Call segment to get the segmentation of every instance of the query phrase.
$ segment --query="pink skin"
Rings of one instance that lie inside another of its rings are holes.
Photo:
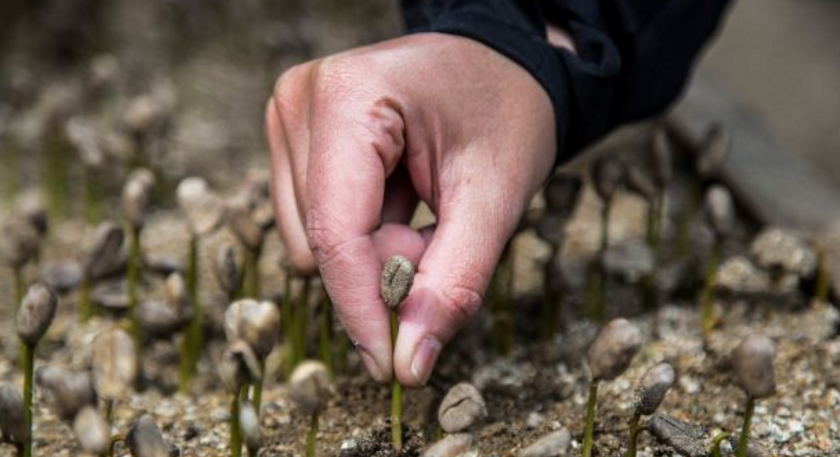
[[[482,44],[462,37],[431,33],[406,36],[299,65],[285,72],[278,81],[266,112],[267,134],[272,156],[273,192],[280,233],[293,267],[302,272],[320,271],[340,317],[372,377],[382,382],[395,375],[406,386],[422,386],[428,379],[441,348],[479,308],[503,248],[529,202],[551,171],[556,149],[554,114],[549,98],[537,81],[518,65]],[[388,311],[378,292],[382,264],[394,253],[408,257],[417,267],[414,287],[399,311],[400,333],[392,355]],[[438,223],[418,231],[407,225],[420,199],[428,204]]]

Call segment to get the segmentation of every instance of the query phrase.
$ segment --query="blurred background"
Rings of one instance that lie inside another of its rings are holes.
[[[216,185],[227,186],[246,166],[266,166],[266,148],[263,136],[263,110],[274,81],[283,70],[299,62],[397,35],[401,27],[397,2],[386,0],[349,1],[335,0],[110,0],[4,0],[0,6],[0,156],[6,165],[0,168],[0,187],[7,202],[19,189],[36,185],[44,173],[66,174],[70,179],[54,179],[58,183],[74,182],[73,176],[93,175],[106,193],[117,194],[125,170],[134,165],[152,165],[174,180],[189,174],[202,174]],[[784,149],[806,160],[817,173],[840,186],[840,91],[840,3],[835,0],[743,0],[733,4],[726,24],[701,61],[698,77],[709,81],[750,113]],[[53,203],[53,211],[72,211],[80,205],[71,200]]]

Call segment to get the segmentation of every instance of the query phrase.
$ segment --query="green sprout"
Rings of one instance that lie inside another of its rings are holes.
[[[624,319],[616,319],[609,322],[601,331],[590,346],[587,352],[587,361],[591,377],[583,442],[582,457],[591,457],[593,449],[593,440],[598,387],[600,382],[613,380],[622,374],[629,366],[642,344],[642,336],[640,331],[635,325]]]
[[[646,426],[640,426],[640,420],[643,415],[652,415],[660,405],[665,395],[675,381],[676,376],[673,367],[667,363],[660,363],[648,369],[639,381],[636,391],[635,408],[630,424],[629,430],[628,449],[625,457],[636,457],[638,435],[644,430]]]
[[[114,403],[119,400],[128,398],[135,384],[138,372],[139,363],[136,357],[137,352],[130,334],[119,326],[97,335],[93,342],[92,361],[92,373],[94,389],[99,397],[105,402],[105,420],[112,424]]]
[[[591,171],[593,185],[602,202],[599,247],[595,260],[590,264],[588,274],[586,312],[589,318],[599,322],[605,318],[607,278],[601,259],[609,246],[609,236],[610,216],[613,198],[621,183],[624,175],[624,164],[617,159],[607,156],[601,156],[593,165]]]
[[[189,248],[186,275],[188,292],[194,311],[194,316],[190,323],[182,342],[179,388],[182,392],[186,392],[189,387],[190,381],[195,374],[203,345],[204,320],[199,292],[200,264],[200,243],[202,238],[210,234],[220,227],[223,217],[224,209],[222,200],[210,190],[206,181],[201,178],[193,177],[184,179],[177,188],[177,198],[179,206],[186,216],[190,234]]]
[[[270,195],[270,188],[268,176],[258,171],[251,171],[248,175],[240,191],[235,196],[228,200],[226,205],[227,221],[229,227],[245,248],[245,273],[244,292],[246,297],[258,299],[261,295],[261,275],[260,266],[265,236],[268,230],[272,228],[275,222]]]
[[[252,402],[258,414],[261,408],[263,387],[266,359],[276,345],[280,330],[280,313],[276,305],[270,302],[259,302],[249,299],[244,299],[233,303],[228,308],[225,314],[224,328],[228,341],[242,340],[251,348],[257,361],[259,375],[253,381]]]
[[[736,454],[737,457],[746,457],[749,446],[750,428],[756,400],[774,395],[776,391],[773,363],[775,355],[775,346],[770,339],[762,335],[755,334],[746,337],[732,353],[730,359],[732,368],[740,386],[747,396],[747,401],[745,409],[744,420]]]
[[[260,367],[260,363],[252,348],[245,341],[237,340],[230,343],[226,349],[219,364],[218,370],[221,378],[231,395],[230,414],[231,418],[229,447],[231,457],[241,457],[243,440],[242,439],[240,419],[240,402],[245,396],[248,386],[262,378],[263,374]]]
[[[638,167],[632,166],[627,168],[626,179],[626,185],[629,190],[644,199],[648,207],[648,212],[646,234],[646,243],[651,252],[653,260],[653,267],[650,272],[645,274],[639,283],[641,300],[645,309],[651,309],[655,307],[656,297],[655,284],[657,260],[657,251],[659,243],[658,226],[660,222],[657,218],[662,216],[658,214],[658,209],[660,192],[656,184]]]
[[[32,457],[32,446],[31,433],[33,421],[33,410],[32,406],[35,350],[37,344],[46,332],[54,318],[58,300],[57,296],[45,285],[41,283],[35,283],[30,287],[17,312],[16,319],[17,333],[22,343],[24,351],[24,382],[23,386],[25,422],[29,437],[24,443],[23,457]]]
[[[128,275],[128,288],[129,310],[132,326],[132,333],[138,353],[138,361],[141,345],[142,329],[138,318],[139,298],[138,290],[140,279],[142,257],[141,232],[151,205],[151,194],[155,180],[154,176],[149,170],[140,168],[132,172],[127,181],[122,193],[122,204],[129,234]]]
[[[415,270],[413,264],[404,257],[396,255],[388,259],[383,268],[380,284],[380,293],[383,300],[389,309],[390,313],[391,343],[395,348],[399,328],[398,315],[399,307],[408,296],[413,284]],[[402,451],[402,386],[395,375],[392,382],[391,419],[392,443],[397,452]]]
[[[715,237],[714,245],[709,259],[705,276],[705,282],[701,302],[701,327],[705,340],[710,336],[715,324],[715,320],[713,304],[714,294],[717,282],[717,273],[724,242],[732,233],[735,223],[735,214],[734,205],[731,195],[727,189],[719,185],[712,185],[707,193],[704,204],[707,217]]]
[[[319,309],[319,321],[318,336],[319,354],[320,360],[324,363],[331,375],[335,374],[334,367],[332,349],[332,342],[333,338],[332,331],[332,323],[333,319],[332,308],[332,304],[326,289],[322,287],[321,299]]]
[[[494,346],[497,352],[503,355],[509,352],[513,344],[513,320],[511,307],[514,267],[514,251],[512,241],[509,241],[504,249],[490,285],[490,298],[493,317],[493,334]]]
[[[329,394],[329,383],[330,377],[327,368],[321,363],[317,361],[302,361],[292,374],[289,381],[289,392],[292,399],[296,404],[299,410],[308,415],[310,424],[306,442],[306,457],[314,457],[317,444],[317,435],[319,427],[319,417],[327,405]]]

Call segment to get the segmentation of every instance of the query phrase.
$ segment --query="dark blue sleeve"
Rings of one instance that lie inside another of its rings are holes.
[[[557,162],[562,164],[583,148],[621,124],[638,120],[660,113],[681,94],[700,50],[717,27],[730,0],[401,0],[407,33],[428,32],[448,33],[472,38],[493,48],[524,67],[544,87],[552,102],[557,123],[558,147]],[[556,24],[568,31],[576,47],[576,53],[552,47],[546,39],[546,23]]]

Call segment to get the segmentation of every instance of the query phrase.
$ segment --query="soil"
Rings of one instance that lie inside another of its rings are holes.
[[[391,2],[364,2],[366,6],[348,6],[348,2],[322,0],[313,2],[288,2],[274,9],[253,1],[238,7],[199,8],[194,2],[112,2],[98,15],[100,31],[83,31],[110,40],[108,50],[118,56],[126,71],[112,100],[90,114],[110,125],[131,96],[151,89],[149,81],[164,78],[171,82],[179,102],[165,147],[174,151],[161,157],[159,165],[171,182],[187,174],[202,174],[224,193],[230,191],[252,163],[265,168],[260,117],[273,77],[293,62],[392,35],[398,26]],[[642,311],[633,286],[611,281],[608,315],[629,317],[642,328],[646,343],[626,374],[600,387],[595,449],[598,456],[623,456],[632,408],[634,383],[647,368],[662,360],[672,363],[679,378],[658,411],[704,428],[708,440],[720,431],[740,431],[745,399],[728,368],[728,354],[746,334],[761,332],[773,338],[778,350],[775,363],[778,394],[758,403],[752,426],[754,440],[778,456],[828,456],[840,454],[840,344],[834,307],[812,301],[798,288],[781,292],[719,294],[715,306],[721,319],[711,338],[705,343],[700,331],[698,307],[699,284],[711,242],[708,231],[698,218],[692,236],[694,252],[686,266],[695,278],[679,293],[667,296],[656,310]],[[550,250],[529,231],[515,239],[514,347],[506,356],[493,351],[491,313],[486,309],[446,348],[429,386],[404,394],[405,450],[399,455],[390,447],[389,386],[375,384],[363,372],[357,356],[348,353],[346,368],[336,376],[318,438],[319,455],[364,456],[416,456],[437,439],[436,409],[447,388],[465,380],[476,384],[486,400],[489,418],[472,433],[481,456],[512,456],[547,433],[565,426],[572,433],[574,456],[579,453],[588,383],[583,353],[599,327],[582,316],[580,287],[563,296],[564,330],[548,341],[537,341],[542,264]],[[180,456],[227,456],[229,398],[214,369],[225,341],[220,322],[226,301],[208,268],[202,272],[202,302],[207,315],[208,347],[189,395],[177,394],[178,340],[150,342],[145,348],[143,389],[115,407],[114,432],[124,432],[143,412],[152,415]],[[32,44],[18,46],[27,36],[23,25],[6,34],[11,46],[0,47],[4,90],[28,82],[31,92],[11,112],[24,113],[43,88],[56,83],[59,68],[80,79],[94,53],[89,48],[61,50],[58,30],[48,29]],[[260,456],[302,456],[309,419],[296,412],[283,383],[281,345],[270,358],[262,421],[265,444]],[[91,338],[113,324],[111,317],[98,317],[85,324],[78,323],[75,293],[63,296],[57,318],[39,348],[36,366],[59,365],[81,370],[89,367]],[[70,162],[67,185],[73,204],[67,215],[54,223],[41,262],[80,257],[80,241],[91,232],[79,212],[79,165]],[[579,278],[596,248],[600,202],[588,188],[570,225],[564,255]],[[187,252],[185,221],[172,205],[171,195],[162,200],[143,234],[147,252],[182,260]],[[21,386],[10,275],[2,271],[0,281],[0,382]],[[69,425],[58,420],[36,391],[35,414],[35,455],[72,456],[80,454]],[[642,236],[646,205],[634,195],[620,194],[614,205],[610,235],[616,245]],[[261,264],[265,297],[281,294],[284,272],[279,266],[283,251],[275,236],[270,235]],[[44,154],[35,146],[9,175],[17,178],[16,194],[43,181]],[[725,257],[744,253],[758,226],[743,220],[738,235],[726,246]],[[108,214],[119,215],[116,199],[125,166],[110,163]],[[674,218],[686,200],[685,175],[669,192],[669,212]],[[674,451],[642,434],[639,456],[673,455]],[[202,258],[210,260],[219,244],[233,237],[224,229],[203,242]],[[170,46],[182,28],[187,37],[181,47]],[[151,278],[147,296],[159,294],[158,280]],[[0,446],[0,456],[13,455],[12,447]],[[671,219],[665,234],[672,239],[675,221]],[[37,57],[45,49],[51,50],[50,60]],[[137,39],[127,40],[127,31],[137,31]],[[313,333],[310,356],[317,354]],[[127,455],[127,449],[118,445],[117,455]],[[4,70],[17,67],[15,79]],[[371,27],[357,27],[362,19]],[[663,271],[676,267],[666,262]]]

